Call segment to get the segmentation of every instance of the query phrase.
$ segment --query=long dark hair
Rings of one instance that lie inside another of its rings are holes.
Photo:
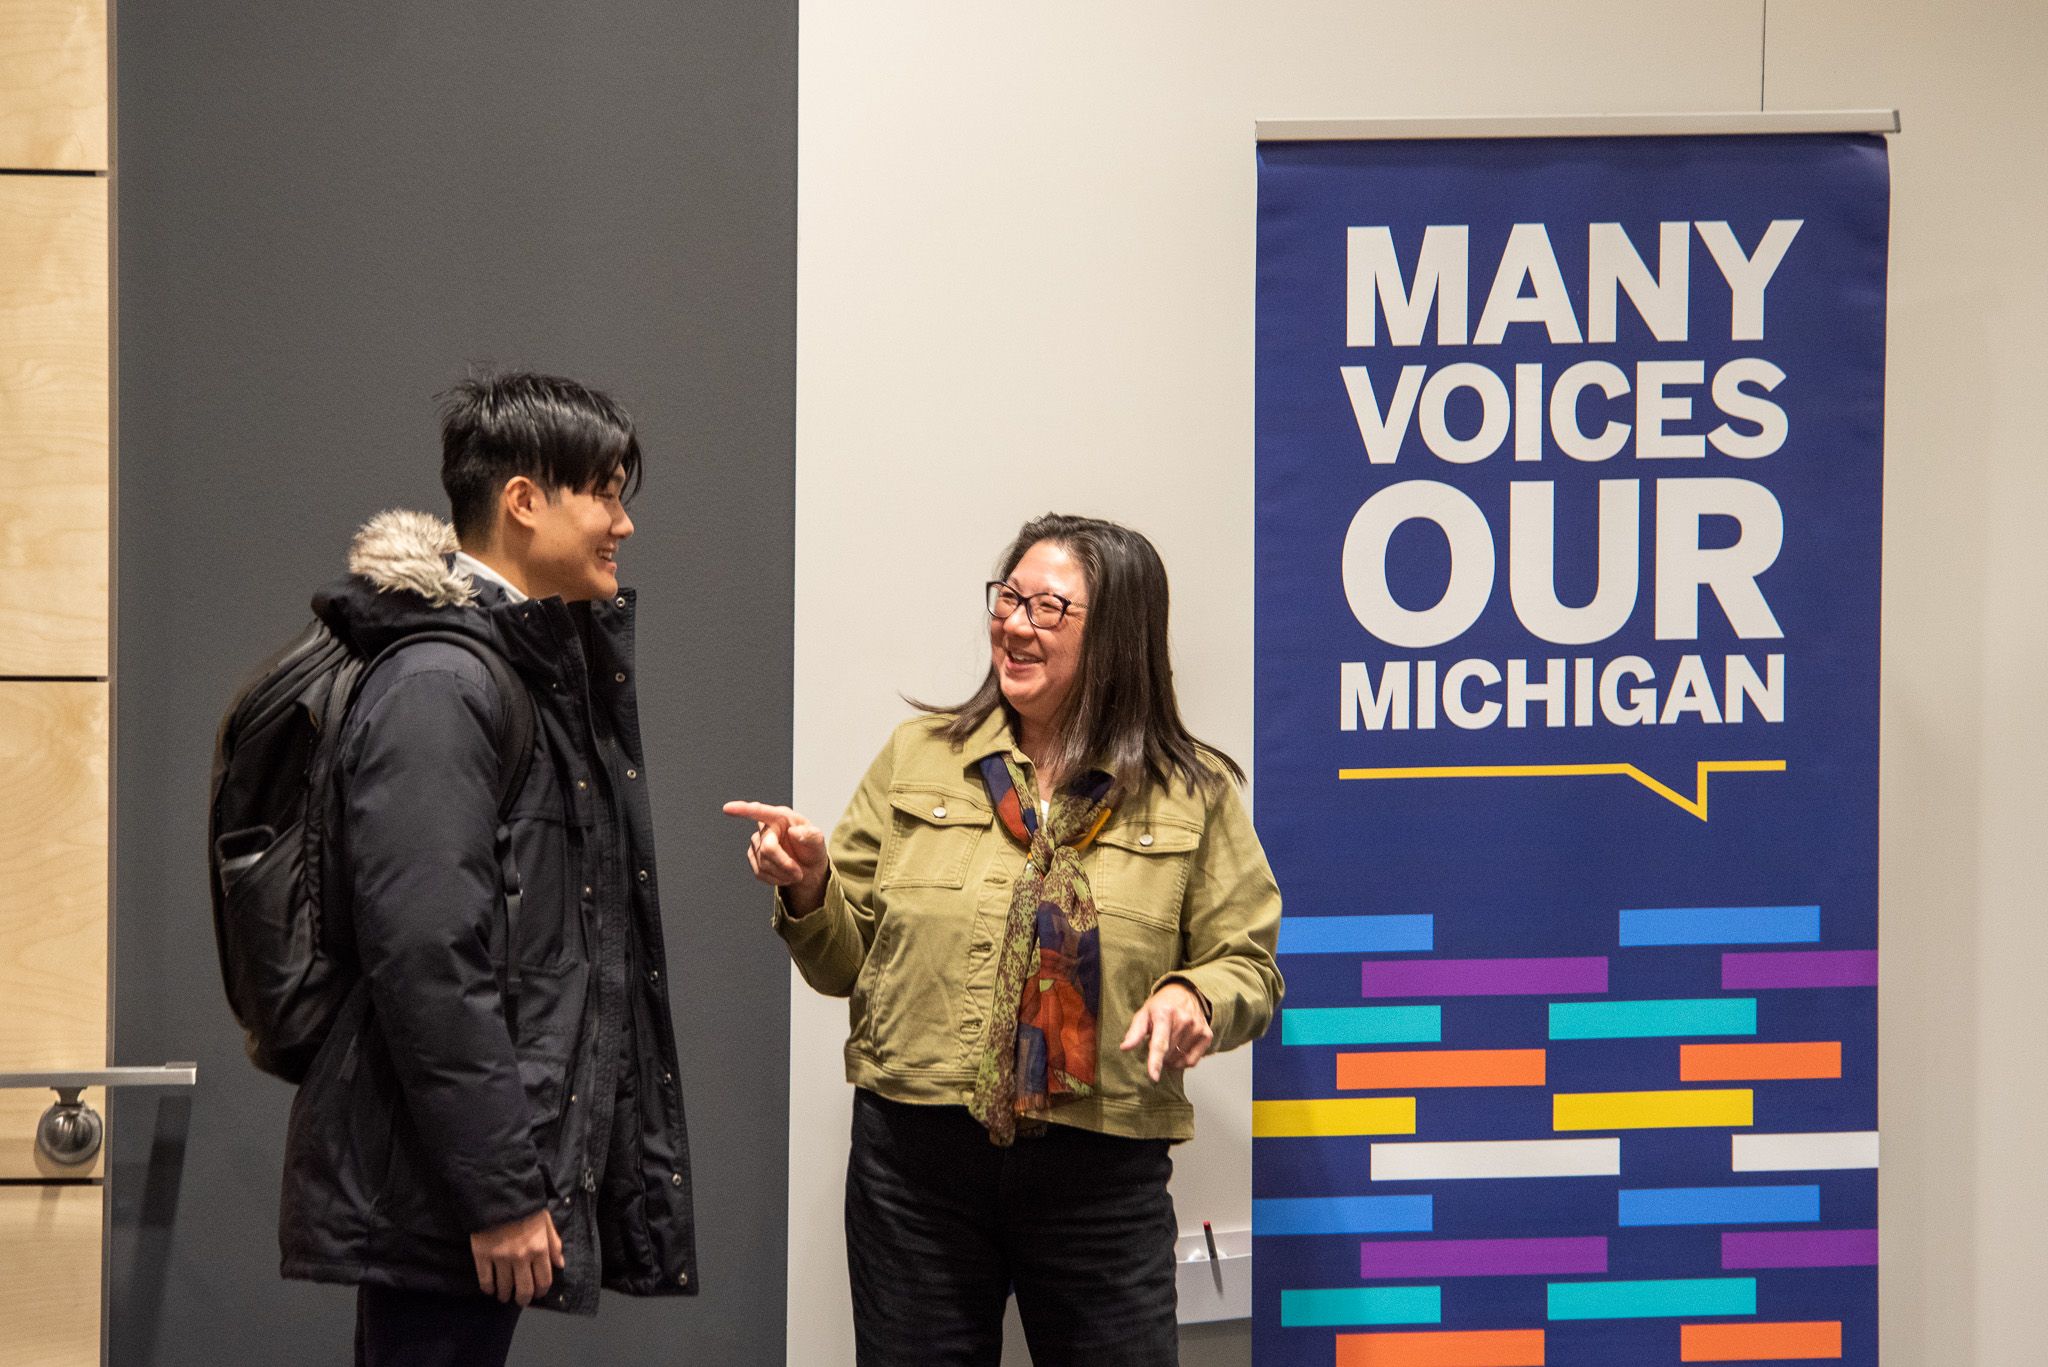
[[[996,577],[1006,580],[1031,547],[1045,541],[1069,551],[1084,567],[1089,600],[1075,686],[1058,727],[1057,752],[1045,757],[1056,771],[1072,778],[1092,766],[1106,768],[1114,780],[1114,795],[1127,796],[1152,781],[1167,787],[1178,777],[1193,791],[1213,789],[1221,780],[1218,767],[1242,784],[1244,772],[1228,755],[1193,738],[1181,718],[1174,690],[1168,637],[1169,591],[1165,567],[1151,541],[1132,529],[1105,520],[1049,513],[1026,523],[1000,559]],[[912,705],[951,717],[937,732],[959,747],[1000,707],[1014,731],[1021,733],[1019,718],[1004,699],[994,664],[973,696],[958,706]]]

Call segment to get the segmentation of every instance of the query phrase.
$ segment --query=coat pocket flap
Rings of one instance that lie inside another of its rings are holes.
[[[1096,843],[1140,855],[1158,855],[1190,852],[1199,846],[1202,837],[1199,830],[1177,823],[1162,821],[1116,823],[1102,831],[1096,838]]]
[[[991,819],[992,809],[986,800],[955,791],[924,786],[891,788],[888,799],[894,809],[925,824],[937,826],[986,826]]]

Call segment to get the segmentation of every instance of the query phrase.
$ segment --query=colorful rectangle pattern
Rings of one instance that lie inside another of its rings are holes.
[[[1294,916],[1283,918],[1276,951],[1281,954],[1384,953],[1430,951],[1434,946],[1434,917],[1426,914],[1394,914],[1380,915]]]
[[[1647,909],[1621,910],[1619,943],[1624,946],[1663,946],[1815,942],[1821,938],[1819,906],[1760,906],[1752,907]]]
[[[1756,1310],[1756,1281],[1752,1278],[1702,1278],[1596,1282],[1549,1283],[1548,1290],[1548,1318],[1554,1320],[1611,1319],[1755,1314]]]
[[[1400,1090],[1452,1087],[1506,1087],[1543,1086],[1546,1080],[1547,1051],[1540,1049],[1516,1050],[1454,1050],[1357,1053],[1339,1054],[1336,1061],[1336,1087],[1340,1090]]]
[[[1467,959],[1415,959],[1363,963],[1361,995],[1368,998],[1440,996],[1557,995],[1605,993],[1608,989],[1608,959],[1604,957]]]
[[[1257,1138],[1355,1136],[1415,1133],[1416,1103],[1413,1097],[1392,1098],[1356,1098],[1309,1100],[1270,1100],[1253,1102],[1253,1136]]]
[[[1361,1279],[1383,1279],[1500,1276],[1603,1274],[1608,1271],[1608,1239],[1597,1237],[1366,1241],[1361,1244]]]
[[[1681,1326],[1680,1362],[1736,1362],[1840,1359],[1842,1355],[1842,1324],[1837,1322],[1735,1323]]]
[[[1336,1339],[1334,1367],[1546,1367],[1546,1347],[1544,1330],[1497,1330],[1339,1334]]]

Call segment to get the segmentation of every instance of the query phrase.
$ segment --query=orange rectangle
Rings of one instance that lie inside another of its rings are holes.
[[[1831,1079],[1841,1077],[1841,1044],[1837,1041],[1785,1043],[1697,1044],[1680,1046],[1680,1078],[1685,1082],[1787,1079]]]
[[[1392,1332],[1345,1334],[1336,1335],[1335,1367],[1543,1367],[1545,1360],[1545,1332],[1537,1330]]]
[[[1841,1359],[1841,1322],[1827,1322],[1682,1324],[1681,1328],[1681,1362],[1733,1362]]]
[[[1337,1054],[1336,1087],[1341,1090],[1408,1089],[1450,1087],[1543,1086],[1546,1082],[1546,1051],[1542,1049],[1513,1050],[1437,1050],[1357,1052]]]

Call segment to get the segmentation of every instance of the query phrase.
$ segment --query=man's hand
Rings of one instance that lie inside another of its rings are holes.
[[[790,912],[799,918],[821,905],[830,868],[825,833],[789,807],[734,800],[723,805],[724,814],[755,821],[757,828],[749,844],[748,859],[756,880],[782,889]]]
[[[1148,1074],[1153,1083],[1160,1080],[1163,1068],[1190,1069],[1206,1055],[1214,1036],[1200,998],[1193,990],[1178,982],[1167,982],[1135,1012],[1120,1048],[1128,1052],[1150,1039]]]
[[[515,1302],[524,1307],[545,1294],[551,1288],[554,1270],[565,1266],[563,1246],[550,1213],[544,1208],[531,1215],[469,1236],[481,1291],[503,1302]]]

